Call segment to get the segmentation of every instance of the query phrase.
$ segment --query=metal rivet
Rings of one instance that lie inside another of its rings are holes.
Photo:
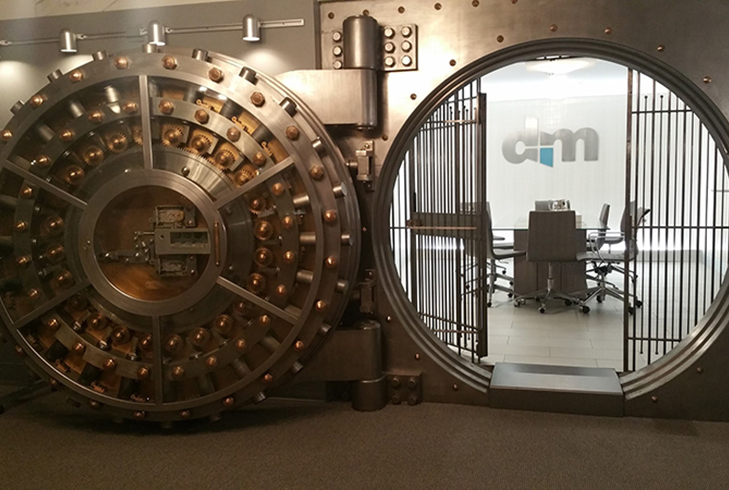
[[[146,417],[146,412],[142,411],[135,411],[134,414],[134,418],[138,420],[144,420]]]
[[[49,381],[49,383],[52,389],[57,389],[60,385],[60,384],[55,378],[51,378]]]
[[[305,345],[303,341],[297,340],[294,344],[294,350],[298,352],[304,351]]]
[[[0,132],[0,141],[6,142],[10,140],[12,138],[13,134],[11,131],[6,129],[7,130],[3,130],[1,134]]]
[[[386,318],[386,320],[389,324],[390,321],[391,323],[393,319],[391,315],[390,317],[389,314]]]
[[[101,404],[98,401],[94,400],[90,400],[89,402],[89,406],[93,409],[97,409],[101,408]]]
[[[116,363],[114,359],[108,359],[104,362],[103,368],[107,371],[114,371],[116,368]]]
[[[339,31],[333,31],[332,34],[332,39],[334,42],[338,42],[342,41],[342,33]]]
[[[93,123],[98,124],[102,123],[104,120],[104,113],[100,111],[94,111],[88,115],[88,120]]]
[[[435,3],[434,7],[436,11],[437,10],[441,10],[442,6],[440,3]]]
[[[275,290],[276,294],[280,296],[284,296],[286,295],[288,291],[285,285],[281,284],[277,286]]]
[[[607,35],[611,35],[613,33],[613,29],[609,27],[607,27],[604,29],[604,33]]]
[[[230,141],[235,142],[236,142],[240,139],[241,135],[241,131],[236,128],[232,127],[228,129],[227,133],[227,137]]]
[[[292,125],[293,126],[288,126],[285,131],[286,137],[292,140],[297,140],[299,137],[300,133],[298,128]]]
[[[20,357],[24,357],[25,355],[25,351],[18,345],[17,344],[14,348],[14,351],[16,355]]]
[[[114,59],[114,64],[117,69],[127,69],[129,66],[129,59],[125,57],[118,57]]]
[[[64,129],[66,130],[62,130],[59,134],[59,137],[62,141],[67,142],[71,141],[74,137],[75,136],[73,131],[68,129]]]
[[[659,52],[663,52],[665,50],[665,46],[664,45],[660,45],[657,47],[657,51]]]
[[[416,100],[417,99],[417,95],[414,93],[413,92],[410,96],[410,97],[412,100]]]
[[[659,399],[658,398],[657,396],[653,396],[652,395],[651,400],[653,403],[657,403]]]
[[[458,384],[453,384],[452,388],[453,390],[454,391],[458,391],[459,388]]]
[[[261,315],[258,320],[260,325],[265,326],[266,326],[270,325],[272,321],[270,316],[266,315]]]
[[[315,308],[319,313],[323,312],[327,310],[328,306],[327,302],[322,300],[320,300],[315,303]]]
[[[129,114],[136,113],[138,110],[138,104],[135,102],[129,102],[125,104],[124,103],[123,109],[125,113]]]
[[[398,12],[401,14],[405,12],[405,8],[402,6],[401,6],[398,8]]]
[[[209,115],[206,110],[200,109],[196,111],[194,116],[197,121],[202,124],[206,124],[209,120]]]
[[[253,163],[258,166],[263,166],[266,162],[266,156],[261,152],[257,152],[253,157]]]
[[[703,78],[703,82],[706,84],[708,84],[712,82],[712,78],[708,76],[706,76]]]
[[[209,77],[212,81],[217,83],[221,82],[224,78],[224,72],[220,69],[216,67],[214,67],[210,69],[208,73]]]
[[[212,356],[207,359],[206,358],[205,364],[208,369],[212,369],[216,367],[217,367],[218,363],[217,357],[213,356]]]
[[[76,83],[81,81],[85,78],[84,77],[83,73],[79,70],[74,70],[69,74],[69,78],[72,82]]]
[[[341,60],[335,60],[332,65],[334,69],[336,69],[338,70],[343,68],[343,64]]]
[[[137,377],[140,379],[144,380],[149,378],[150,376],[150,369],[147,367],[140,367],[137,372]]]
[[[182,410],[180,413],[180,417],[183,419],[189,419],[191,415],[190,411],[188,410]]]
[[[274,379],[272,374],[270,373],[266,373],[263,378],[263,381],[266,383],[271,383],[273,380]]]
[[[416,353],[414,356],[415,360],[418,361],[419,361],[421,357],[419,353]]]
[[[558,26],[556,24],[552,24],[550,27],[550,31],[552,32],[556,32],[558,30]]]
[[[162,66],[165,68],[170,70],[175,69],[178,65],[177,61],[173,56],[167,55],[162,58]]]
[[[79,355],[83,355],[86,349],[86,347],[83,343],[79,342],[78,342],[73,345],[72,349],[75,354]]]
[[[250,99],[253,104],[258,107],[261,107],[265,102],[265,96],[260,92],[255,92],[251,95]]]
[[[284,263],[289,264],[291,264],[295,262],[296,258],[296,254],[292,251],[286,251],[283,255],[283,259]]]
[[[335,15],[335,14],[331,12],[329,13],[328,14],[328,18],[330,19],[334,19]]]
[[[452,66],[455,66],[457,62],[456,61],[455,59],[451,59],[449,63],[451,67]]]
[[[161,101],[158,107],[160,111],[164,114],[170,114],[173,112],[174,108],[174,104],[170,101],[164,100],[165,101]]]
[[[26,230],[27,230],[27,223],[23,221],[20,221],[16,223],[14,227],[16,232],[22,232]]]
[[[31,106],[31,107],[36,108],[43,104],[45,100],[43,96],[38,94],[32,97],[29,102]]]
[[[479,0],[473,0],[472,2],[472,6],[474,7],[478,7],[480,4]]]
[[[185,369],[181,366],[176,366],[172,371],[172,376],[179,379],[179,378],[183,377],[185,373]]]
[[[237,351],[241,352],[245,350],[247,346],[247,344],[246,340],[241,338],[241,339],[236,340],[235,345]]]
[[[702,367],[698,367],[697,366],[696,371],[698,374],[703,374],[704,371]]]
[[[30,263],[32,259],[30,256],[24,255],[26,256],[20,256],[16,258],[16,262],[18,266],[23,267],[25,267],[30,264]]]
[[[330,256],[325,259],[325,266],[330,269],[333,269],[337,267],[339,263],[338,258],[335,256]]]
[[[334,210],[326,210],[323,216],[325,222],[329,223],[333,223],[337,221],[337,212]]]
[[[28,291],[27,295],[29,299],[33,301],[37,301],[40,298],[41,294],[39,290],[35,288],[33,288]]]
[[[225,406],[227,408],[233,407],[235,404],[235,399],[232,397],[228,397],[223,400],[223,406]]]
[[[55,330],[59,328],[60,327],[60,323],[57,318],[52,318],[46,322],[46,326],[51,329]]]
[[[324,176],[325,172],[323,166],[319,165],[313,165],[309,171],[310,176],[315,180],[321,180]]]
[[[294,218],[291,216],[285,216],[282,220],[282,226],[286,229],[290,229],[294,226],[295,222]]]
[[[271,192],[276,196],[280,196],[284,193],[285,189],[283,185],[284,184],[278,183],[274,183],[271,188]]]
[[[389,56],[385,58],[385,63],[386,67],[390,68],[395,66],[396,62],[394,57],[390,56]]]
[[[504,40],[505,39],[503,35],[499,35],[500,36],[497,36],[496,40],[498,41],[496,42],[502,43]]]

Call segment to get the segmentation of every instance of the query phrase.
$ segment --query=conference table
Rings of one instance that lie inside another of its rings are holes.
[[[542,263],[529,262],[526,256],[514,257],[513,268],[514,283],[513,287],[515,295],[521,295],[528,294],[547,287],[548,264]],[[583,292],[587,289],[586,276],[586,263],[583,261],[571,263],[554,263],[554,289],[569,293],[578,293]],[[528,236],[528,218],[521,218],[513,226],[494,226],[494,234],[498,235],[499,230],[514,232],[514,250],[527,250]],[[575,241],[578,254],[587,251],[587,238],[589,233],[606,230],[606,228],[600,225],[592,226],[580,219],[576,224],[575,235]],[[574,294],[579,297],[584,295]]]

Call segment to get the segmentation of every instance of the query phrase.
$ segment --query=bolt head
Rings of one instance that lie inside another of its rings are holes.
[[[182,410],[180,413],[180,418],[185,419],[189,419],[191,415],[190,411],[188,410]]]
[[[9,141],[12,137],[13,135],[12,131],[5,129],[0,134],[0,141],[5,142]]]
[[[185,373],[185,369],[181,366],[177,366],[172,369],[172,377],[178,379],[183,377]]]
[[[300,137],[300,132],[298,128],[292,125],[286,128],[285,133],[287,137],[288,138],[292,140],[296,140]]]
[[[262,326],[268,326],[270,325],[272,321],[270,316],[266,315],[263,315],[259,317],[259,324]]]
[[[25,351],[18,345],[17,344],[14,348],[14,350],[15,354],[19,357],[24,357],[25,355]]]
[[[140,380],[144,380],[149,379],[151,373],[149,368],[145,366],[139,368],[137,372],[137,376]]]
[[[103,123],[104,119],[104,113],[100,111],[93,111],[93,112],[89,114],[88,118],[90,122],[97,124]]]
[[[310,170],[309,172],[311,177],[315,180],[320,180],[324,177],[325,171],[324,173],[324,168],[320,165],[314,165]]]
[[[194,116],[197,121],[202,124],[206,124],[209,120],[209,115],[206,110],[201,109],[196,111]]]
[[[109,371],[113,371],[115,370],[117,365],[114,359],[109,359],[107,360],[106,360],[103,366],[104,370]]]
[[[263,166],[266,162],[266,156],[261,152],[257,152],[253,157],[253,163],[258,166]]]
[[[51,329],[54,330],[58,329],[60,327],[60,323],[57,318],[51,318],[46,322],[46,326]]]
[[[285,216],[282,220],[282,226],[286,229],[290,229],[294,226],[295,222],[294,218],[291,216]]]
[[[50,165],[51,161],[49,157],[45,155],[40,155],[40,156],[36,158],[35,162],[42,167],[46,167]]]
[[[32,198],[34,194],[34,192],[33,188],[29,187],[24,187],[21,192],[21,197],[28,199],[28,198]]]
[[[338,258],[337,256],[330,256],[325,259],[325,266],[330,269],[333,269],[337,267],[339,263]]]
[[[240,139],[241,135],[241,131],[236,128],[232,127],[228,129],[227,134],[227,138],[231,141],[236,142]]]
[[[276,294],[280,296],[284,296],[286,295],[288,291],[285,285],[281,284],[276,287]]]
[[[78,342],[73,345],[72,349],[75,354],[79,355],[83,355],[86,349],[86,347],[83,343],[79,342]]]
[[[324,214],[324,221],[328,223],[333,223],[337,221],[337,212],[334,210],[326,210]]]
[[[327,302],[323,300],[320,300],[315,303],[315,307],[316,311],[321,312],[319,313],[324,312],[327,310],[328,306]]]
[[[118,57],[114,59],[114,64],[117,69],[128,69],[129,65],[129,59],[125,57]]]
[[[39,94],[32,96],[29,102],[31,106],[31,107],[36,108],[43,104],[45,100],[45,98],[41,95]]]
[[[273,376],[271,373],[266,373],[263,378],[263,380],[265,383],[269,383],[273,382],[274,377]]]
[[[276,196],[280,196],[284,193],[285,189],[283,184],[279,183],[275,183],[271,188],[271,190],[272,194]]]
[[[172,113],[174,109],[174,104],[170,101],[166,100],[162,100],[164,101],[161,101],[158,107],[160,111],[164,114],[170,114]]]
[[[162,66],[166,69],[171,70],[175,69],[178,65],[177,61],[173,56],[167,55],[162,58]]]
[[[255,92],[251,95],[250,99],[253,104],[257,107],[261,107],[265,102],[265,96],[260,92]]]
[[[124,103],[123,109],[125,113],[129,114],[136,113],[138,110],[138,104],[135,102],[129,102],[125,104]]]
[[[222,81],[224,78],[224,72],[220,69],[216,67],[214,67],[209,70],[208,75],[209,73],[209,78],[214,82],[218,83]]]
[[[89,403],[90,408],[97,410],[101,408],[101,404],[98,401],[94,400],[90,400]]]
[[[247,344],[246,340],[241,338],[236,340],[235,345],[237,351],[242,352],[246,349],[247,345]]]
[[[304,350],[305,348],[305,344],[303,341],[299,340],[297,340],[294,344],[294,350],[298,352],[300,352]]]
[[[144,420],[146,417],[146,412],[142,411],[135,411],[133,416],[134,416],[135,419],[140,420]]]
[[[84,78],[83,72],[79,70],[74,70],[69,74],[69,78],[72,82],[76,83],[82,81]]]
[[[64,129],[66,130],[62,130],[59,134],[59,139],[60,137],[61,141],[68,142],[74,139],[74,132],[68,129]]]
[[[217,357],[213,356],[212,356],[207,359],[206,358],[205,364],[208,369],[212,369],[216,367],[217,367],[218,363]]]
[[[234,406],[235,404],[235,399],[232,397],[228,397],[223,400],[223,406],[227,407],[225,408],[230,408]]]
[[[293,264],[296,260],[296,256],[295,252],[291,251],[285,251],[283,255],[283,262],[287,264]]]
[[[39,290],[34,288],[29,290],[27,294],[29,299],[32,301],[36,301],[40,298],[41,294]]]

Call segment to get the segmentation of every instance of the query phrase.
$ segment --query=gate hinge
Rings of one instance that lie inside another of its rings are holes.
[[[356,160],[351,160],[347,163],[348,167],[356,171],[356,180],[363,183],[366,191],[370,192],[374,191],[373,159],[374,159],[374,140],[369,140],[364,142],[362,148],[355,151]]]
[[[374,291],[375,283],[375,273],[374,269],[368,269],[366,272],[366,277],[360,284],[360,312],[369,314],[374,313],[375,305]]]

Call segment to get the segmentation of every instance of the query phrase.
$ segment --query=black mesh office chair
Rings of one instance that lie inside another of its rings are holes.
[[[527,299],[535,299],[541,302],[539,312],[543,314],[546,310],[546,302],[551,299],[562,299],[568,305],[576,304],[584,314],[590,311],[582,299],[566,292],[556,290],[554,286],[555,263],[573,263],[578,262],[576,236],[576,215],[574,211],[531,211],[529,217],[529,229],[527,243],[527,260],[531,262],[548,264],[548,274],[546,287],[535,292],[517,297],[514,303],[516,307],[525,303]]]
[[[486,212],[484,218],[484,235],[486,259],[489,261],[488,286],[487,306],[491,308],[492,304],[493,293],[498,290],[505,292],[511,297],[514,293],[512,285],[513,283],[513,278],[507,275],[498,271],[496,261],[499,261],[526,255],[526,251],[518,250],[514,250],[513,244],[506,244],[502,242],[495,246],[491,216],[490,205],[487,205]],[[496,281],[503,280],[508,282],[510,286],[504,286]]]

